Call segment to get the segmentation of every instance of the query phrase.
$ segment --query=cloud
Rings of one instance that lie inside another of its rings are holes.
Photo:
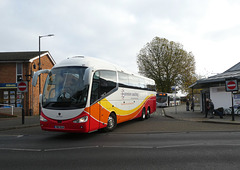
[[[223,67],[236,64],[236,56],[238,56],[237,46],[239,37],[239,8],[240,3],[235,1],[219,0],[218,1],[212,0],[171,0],[167,1],[163,0],[118,0],[114,1],[110,0],[94,0],[90,1],[80,0],[71,0],[67,1],[63,0],[24,0],[20,1],[16,0],[1,0],[0,5],[1,25],[0,29],[1,35],[1,42],[0,40],[1,51],[15,51],[38,50],[38,36],[52,33],[56,36],[41,39],[41,50],[49,50],[53,57],[58,62],[65,58],[75,55],[86,55],[104,59],[126,68],[133,72],[137,72],[136,56],[143,46],[157,36],[181,43],[186,51],[192,51],[196,59],[197,67],[197,72],[205,74],[206,70],[212,70],[209,72],[221,72]],[[220,62],[219,58],[224,58],[227,54],[230,61],[224,62]],[[211,62],[217,62],[217,66],[213,68],[207,61]]]

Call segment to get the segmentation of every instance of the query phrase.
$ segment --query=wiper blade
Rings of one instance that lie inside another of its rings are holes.
[[[43,103],[43,107],[46,107],[50,105],[51,104],[55,104],[57,102],[48,102],[44,104]]]

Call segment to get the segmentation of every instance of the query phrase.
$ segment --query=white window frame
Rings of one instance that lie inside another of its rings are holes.
[[[16,84],[18,81],[18,76],[21,75],[22,77],[22,81],[23,79],[23,63],[16,63]],[[21,73],[19,75],[18,70],[18,64],[21,64]]]

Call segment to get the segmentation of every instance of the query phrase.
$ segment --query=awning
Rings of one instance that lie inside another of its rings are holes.
[[[225,80],[231,78],[239,79],[237,80],[240,81],[240,71],[232,71],[230,72],[226,72],[219,74],[217,74],[217,75],[202,79],[196,81],[196,82],[189,86],[189,88],[199,89],[213,87],[220,86],[224,86],[225,84]]]

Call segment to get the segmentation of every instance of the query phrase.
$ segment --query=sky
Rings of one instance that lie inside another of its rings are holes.
[[[239,43],[240,39],[240,1],[236,0],[20,0],[0,0],[0,14],[1,18],[0,31],[0,52],[31,51],[38,51],[39,47],[38,37],[43,35],[54,34],[54,36],[41,38],[41,50],[49,51],[52,56],[57,63],[66,58],[73,56],[83,55],[103,59],[123,67],[135,73],[138,73],[137,60],[137,55],[142,48],[156,36],[167,39],[182,44],[184,49],[188,52],[192,52],[195,58],[197,74],[206,77],[221,73],[236,64],[240,61]]]

